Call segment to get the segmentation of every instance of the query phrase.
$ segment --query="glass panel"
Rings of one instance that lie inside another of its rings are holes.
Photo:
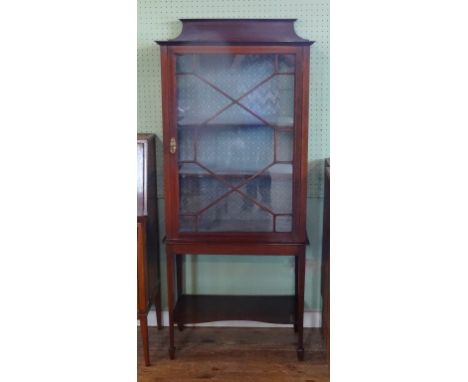
[[[179,73],[184,73],[193,72],[194,68],[194,62],[195,56],[193,55],[179,55],[177,56],[176,65],[176,72]]]
[[[269,127],[258,125],[252,126],[228,126],[213,128],[200,128],[197,145],[197,161],[224,178],[233,185],[238,183],[238,177],[248,177],[253,175],[260,171],[273,162],[273,130]]]
[[[180,207],[180,214],[193,214],[198,212],[207,206],[221,196],[229,191],[229,188],[198,165],[191,163],[186,163],[179,167]]]
[[[198,55],[198,63],[196,71],[199,75],[234,98],[240,97],[260,82],[274,73],[275,65],[275,55],[243,55],[221,54],[205,54],[203,55]]]
[[[195,216],[185,215],[186,216],[182,215],[180,217],[180,231],[183,232],[191,232],[196,230],[196,218]]]
[[[276,216],[276,232],[291,232],[292,230],[292,216],[288,215],[284,216],[285,215],[279,215],[281,216]]]
[[[178,129],[178,140],[179,144],[178,151],[179,160],[184,161],[191,161],[195,160],[195,140],[194,136],[195,132],[195,127],[186,126]]]
[[[271,232],[273,229],[273,216],[269,212],[258,207],[254,208],[248,208],[249,200],[237,192],[233,192],[208,209],[199,216],[198,230],[202,232],[210,232],[217,231],[221,232],[238,231],[248,232],[252,231],[263,232]]]
[[[253,209],[256,205],[253,200],[275,213],[276,214],[288,214],[292,213],[292,165],[288,164],[277,164],[272,166],[262,174],[257,176],[239,189],[253,199],[247,202],[247,208]]]
[[[278,71],[282,73],[291,73],[295,72],[295,56],[293,55],[278,55]]]
[[[293,153],[294,87],[294,55],[257,54],[253,55],[213,54],[191,54],[187,55],[176,55],[177,109],[177,145],[179,164],[179,178],[180,232],[273,232],[276,224],[276,232],[289,232],[292,219],[293,165],[278,162],[291,162]]]
[[[276,161],[291,162],[293,159],[293,131],[276,131]]]
[[[237,104],[233,104],[209,121],[207,124],[211,126],[216,125],[242,125],[240,126],[249,125],[262,125],[264,124],[261,119],[251,112],[247,111]]]
[[[192,75],[179,75],[177,79],[177,121],[180,126],[190,126],[197,125],[204,122],[218,112],[231,103],[231,101],[220,93],[198,78]]]
[[[261,117],[268,123],[274,126],[288,127],[292,127],[294,122],[294,75],[277,75],[263,84],[240,100],[240,103]]]

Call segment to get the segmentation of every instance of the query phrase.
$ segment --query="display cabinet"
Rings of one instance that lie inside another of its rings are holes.
[[[185,323],[225,320],[256,320],[279,323],[293,323],[298,333],[298,357],[303,357],[302,335],[306,232],[307,149],[309,71],[309,49],[313,42],[297,36],[294,30],[294,19],[182,19],[183,27],[181,34],[173,40],[159,42],[161,51],[164,148],[164,170],[166,217],[166,244],[168,280],[168,303],[170,327],[170,357],[174,357],[174,323],[182,329]],[[296,294],[291,296],[198,296],[183,294],[182,259],[187,254],[284,255],[296,258]],[[177,277],[177,296],[174,296],[174,269]]]

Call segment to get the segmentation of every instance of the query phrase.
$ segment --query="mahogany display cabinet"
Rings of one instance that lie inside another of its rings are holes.
[[[309,62],[310,41],[299,37],[294,30],[294,19],[182,19],[183,27],[181,34],[173,40],[157,42],[161,49],[166,225],[166,241],[169,322],[170,338],[169,355],[174,358],[174,324],[182,329],[184,324],[225,320],[248,320],[293,324],[298,336],[297,353],[299,359],[303,359],[303,328],[306,222]],[[184,256],[194,254],[229,255],[262,255],[295,256],[295,294],[290,296],[251,296],[189,295],[183,293],[182,261]],[[174,278],[178,289],[175,295]]]

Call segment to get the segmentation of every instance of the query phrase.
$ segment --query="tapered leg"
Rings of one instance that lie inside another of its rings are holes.
[[[174,359],[175,355],[174,338],[174,279],[174,253],[167,247],[166,254],[167,252],[167,278],[168,300],[168,304],[169,326],[169,353],[170,359]]]
[[[140,328],[142,339],[144,355],[145,364],[146,366],[150,366],[149,353],[148,330],[147,317],[141,317],[140,320]]]
[[[298,315],[297,319],[298,331],[298,336],[297,355],[299,360],[302,361],[304,357],[303,338],[303,327],[304,305],[304,297],[305,275],[305,249],[304,247],[298,257]]]
[[[295,312],[294,331],[297,332],[298,330],[298,321],[297,323],[298,317],[298,302],[299,298],[298,293],[298,256],[294,256],[295,266],[295,271],[294,275],[295,279]]]
[[[156,314],[156,318],[158,330],[163,329],[162,314],[161,293],[161,273],[160,252],[160,248],[158,240],[156,240],[156,265],[155,269],[156,275],[156,292],[154,296],[154,301]]]
[[[177,295],[178,299],[180,298],[183,293],[183,255],[179,254],[175,256],[176,258],[176,267],[177,287]],[[184,328],[184,323],[182,322],[178,322],[177,325],[179,330],[182,331]]]

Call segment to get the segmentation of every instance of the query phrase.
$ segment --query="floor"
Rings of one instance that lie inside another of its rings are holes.
[[[168,356],[168,327],[159,331],[151,326],[149,333],[151,366],[145,368],[140,333],[138,327],[138,382],[183,381],[197,381],[204,380],[230,382],[240,381],[245,382],[292,382],[296,381],[307,382],[329,382],[329,369],[326,363],[320,329],[305,329],[304,338],[305,357],[303,362],[297,361],[295,349],[295,335],[292,329],[284,328],[217,328],[197,327],[185,328],[182,332],[175,330],[176,352],[176,359],[171,361]]]

